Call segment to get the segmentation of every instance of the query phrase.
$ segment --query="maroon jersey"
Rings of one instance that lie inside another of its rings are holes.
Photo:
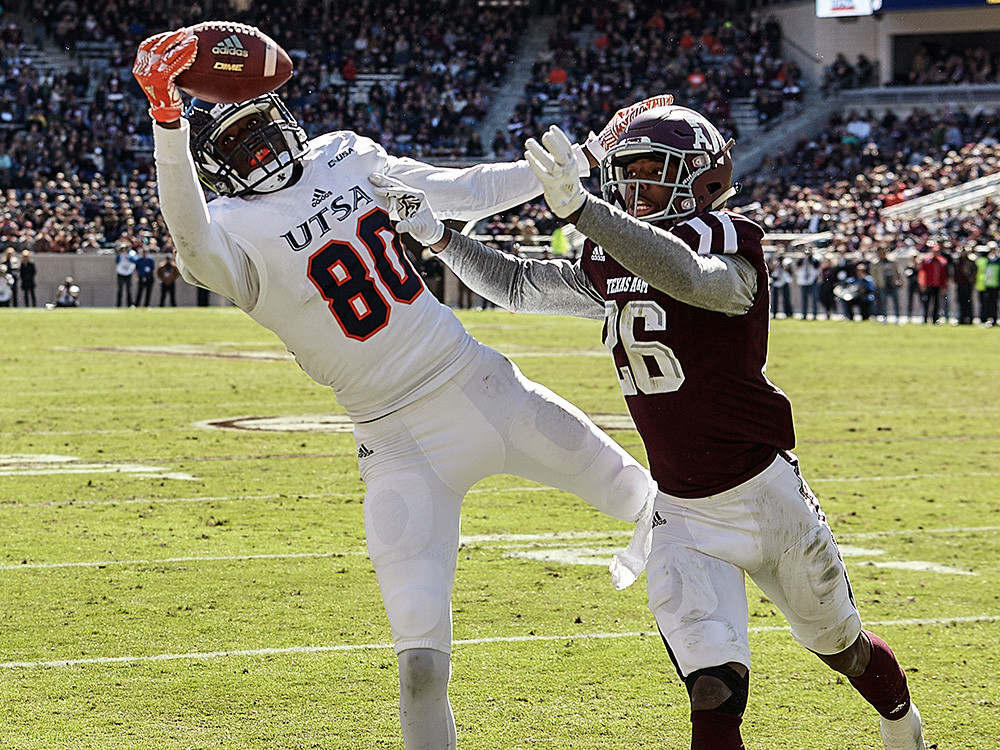
[[[757,270],[757,294],[748,313],[733,317],[684,304],[631,274],[599,247],[588,241],[580,264],[606,302],[605,343],[611,351],[629,410],[645,445],[652,474],[664,492],[681,497],[703,497],[732,488],[763,470],[780,450],[794,447],[794,431],[789,400],[764,375],[769,325],[768,274],[761,244],[763,230],[753,222],[727,210],[698,215],[673,227],[672,232],[698,254],[739,254]]]

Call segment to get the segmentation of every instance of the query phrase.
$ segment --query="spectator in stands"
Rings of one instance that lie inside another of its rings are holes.
[[[906,286],[906,316],[907,320],[911,320],[914,314],[915,302],[921,300],[920,279],[918,271],[921,259],[920,253],[914,251],[909,253],[903,272]]]
[[[160,283],[160,293],[159,306],[164,308],[166,299],[169,298],[171,306],[176,307],[176,283],[180,273],[172,255],[168,255],[159,265],[156,270],[156,277]]]
[[[6,249],[0,262],[5,268],[11,280],[12,293],[11,302],[11,306],[18,307],[18,290],[20,275],[20,258],[16,253],[13,247]]]
[[[853,277],[846,286],[848,290],[844,296],[845,318],[849,320],[854,320],[855,310],[860,316],[861,320],[865,321],[871,317],[874,307],[876,296],[876,289],[874,281],[868,273],[868,269],[865,263],[857,263],[854,267]]]
[[[796,265],[796,283],[799,289],[803,319],[817,319],[818,313],[820,262],[816,256],[810,253],[804,253]]]
[[[923,323],[937,324],[941,315],[941,299],[947,287],[948,281],[948,268],[947,261],[943,254],[939,243],[933,241],[928,244],[928,251],[920,261],[917,272],[923,311]]]
[[[11,307],[15,296],[14,289],[15,282],[14,277],[9,271],[5,264],[0,263],[0,307]]]
[[[953,258],[953,275],[958,306],[958,325],[971,325],[974,319],[973,300],[973,289],[976,281],[977,267],[974,253],[958,251]]]
[[[903,285],[904,277],[901,269],[895,258],[891,257],[884,245],[877,248],[877,257],[871,265],[871,274],[875,287],[875,313],[878,320],[886,321],[888,314],[888,302],[892,301],[893,313],[896,320],[900,320],[899,290]]]
[[[37,269],[32,259],[32,253],[27,248],[21,251],[20,274],[20,283],[25,307],[35,307],[37,304],[36,293],[36,279]]]
[[[151,298],[156,267],[156,262],[150,255],[149,248],[144,245],[139,256],[135,261],[135,267],[137,278],[136,301],[136,306],[141,306],[149,307],[151,303]]]
[[[792,267],[792,260],[780,255],[772,261],[770,270],[771,292],[771,313],[772,317],[782,316],[788,318],[792,317],[793,311],[791,299]]]
[[[123,304],[128,307],[134,306],[132,282],[136,267],[137,255],[131,246],[131,242],[124,234],[117,244],[117,250],[115,256],[115,269],[117,280],[117,289],[116,306],[121,308]]]
[[[831,319],[837,307],[837,300],[834,291],[838,281],[839,268],[837,258],[834,254],[830,253],[824,256],[819,269],[820,277],[818,293],[820,303],[823,308],[826,321]]]
[[[985,255],[980,255],[977,259],[978,272],[977,277],[977,288],[981,288],[979,320],[982,324],[989,327],[997,326],[998,320],[998,303],[1000,303],[1000,253],[995,242],[991,242]]]
[[[79,303],[79,297],[80,289],[75,283],[72,276],[68,276],[58,288],[55,300],[52,306],[57,307],[77,307]]]

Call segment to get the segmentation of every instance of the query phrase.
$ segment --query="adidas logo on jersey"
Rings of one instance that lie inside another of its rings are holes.
[[[658,511],[655,511],[652,520],[652,528],[656,528],[658,526],[664,525],[667,523],[666,519],[662,517]]]
[[[332,196],[332,192],[320,190],[318,187],[314,190],[311,206],[316,207]]]
[[[236,34],[233,34],[215,45],[212,49],[212,53],[218,55],[226,55],[242,57],[249,57],[248,52]]]
[[[603,249],[599,246],[594,246],[592,250],[591,261],[596,262],[605,262],[605,255]]]
[[[362,443],[358,449],[358,458],[363,459],[374,455],[374,451],[370,449]]]

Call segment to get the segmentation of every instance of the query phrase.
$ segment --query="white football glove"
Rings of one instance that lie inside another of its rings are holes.
[[[425,193],[419,189],[410,187],[398,179],[381,173],[374,173],[369,176],[369,180],[375,188],[375,192],[387,201],[390,220],[396,222],[396,231],[410,234],[417,242],[429,247],[441,240],[444,234],[445,226],[435,215],[427,203]]]
[[[552,125],[542,137],[542,144],[530,137],[525,143],[525,157],[543,187],[544,196],[552,212],[561,218],[567,218],[583,206],[586,199],[580,180],[579,169],[569,139],[558,126]]]
[[[590,133],[587,141],[584,145],[599,163],[603,160],[609,149],[616,144],[622,133],[637,115],[647,110],[655,107],[671,105],[675,99],[672,94],[662,94],[644,100],[624,108],[619,109],[598,135]]]

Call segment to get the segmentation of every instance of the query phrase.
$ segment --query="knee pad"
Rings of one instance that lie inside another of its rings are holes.
[[[651,503],[657,493],[657,485],[641,465],[628,463],[621,465],[619,456],[612,454],[608,457],[608,463],[613,465],[608,467],[610,483],[602,476],[592,477],[595,486],[604,481],[609,488],[601,504],[591,501],[593,505],[606,514],[629,523],[634,523],[638,521],[647,505]]]
[[[432,649],[418,648],[404,650],[397,655],[401,688],[403,694],[413,697],[421,697],[443,692],[447,689],[451,671],[450,656],[446,653]]]
[[[720,681],[731,691],[732,695],[719,706],[715,710],[734,715],[742,715],[746,708],[749,694],[749,670],[744,677],[727,664],[697,670],[688,675],[684,680],[690,697],[693,692],[695,683],[699,677],[706,676],[712,677]]]

